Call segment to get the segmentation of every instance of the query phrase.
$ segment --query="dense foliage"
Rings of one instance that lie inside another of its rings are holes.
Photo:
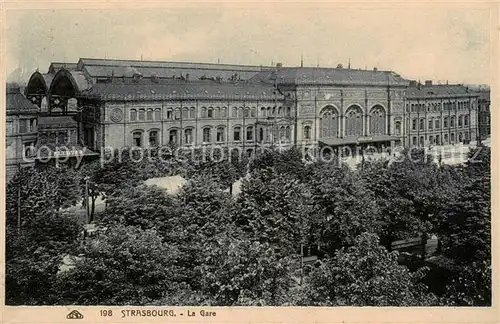
[[[6,303],[11,305],[94,304],[137,305],[296,305],[351,306],[491,305],[491,207],[490,150],[481,146],[464,166],[435,165],[421,150],[402,153],[413,158],[400,161],[365,161],[355,171],[342,164],[303,160],[300,150],[260,152],[251,161],[226,150],[207,157],[202,151],[183,152],[183,161],[175,161],[172,150],[151,149],[149,158],[138,161],[132,152],[125,151],[108,157],[106,163],[91,161],[76,169],[64,166],[22,170],[6,187]],[[107,203],[94,222],[98,230],[92,236],[84,235],[82,216],[61,213],[61,208],[74,206],[85,198],[85,184],[88,184],[92,215],[96,199],[100,197]],[[438,250],[429,256],[424,248],[411,252],[413,257],[391,250],[393,241],[417,238],[424,240],[432,235],[439,237]],[[142,185],[145,178],[180,175],[188,180],[178,193],[170,194],[163,189]],[[300,262],[300,253],[313,249],[317,260],[305,265]],[[233,183],[238,180],[241,184],[240,194],[232,194]],[[438,284],[430,274],[441,274]]]

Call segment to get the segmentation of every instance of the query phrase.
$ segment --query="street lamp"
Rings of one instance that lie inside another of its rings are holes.
[[[87,176],[84,178],[85,182],[85,202],[86,220],[89,225],[90,223],[90,219],[89,200],[89,184],[90,178],[91,177]]]

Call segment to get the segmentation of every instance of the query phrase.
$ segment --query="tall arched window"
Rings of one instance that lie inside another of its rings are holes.
[[[339,121],[337,111],[335,108],[330,106],[324,109],[321,115],[320,124],[320,129],[321,133],[320,136],[324,138],[334,138],[338,137],[338,125]]]
[[[142,145],[142,132],[140,131],[134,131],[132,135],[133,141],[133,145],[139,147],[143,146]]]
[[[256,108],[254,107],[252,108],[251,109],[251,117],[254,118],[256,117]]]
[[[401,133],[401,123],[400,121],[396,121],[395,124],[395,133],[396,135],[400,135]]]
[[[305,140],[310,140],[311,138],[311,127],[309,126],[304,126],[304,128],[303,135]]]
[[[188,108],[183,108],[182,113],[182,119],[184,120],[188,119],[189,115],[188,117],[189,113]]]
[[[348,136],[358,136],[362,135],[363,131],[362,112],[361,108],[358,106],[354,105],[354,106],[349,107],[346,113],[346,117],[345,126],[346,124],[345,135]]]
[[[386,115],[385,110],[382,106],[378,105],[375,105],[370,111],[370,134],[378,135],[382,135],[386,133]]]
[[[234,127],[233,138],[234,141],[241,141],[241,127],[237,126],[238,127]]]
[[[196,111],[195,107],[191,107],[190,110],[190,119],[196,119]]]
[[[149,109],[147,110],[146,119],[149,121],[153,120],[153,110],[151,109]]]
[[[213,113],[213,108],[211,107],[209,107],[207,113],[207,118],[214,118]]]
[[[261,117],[267,117],[267,111],[266,107],[261,107]]]
[[[153,130],[149,131],[149,145],[152,146],[157,146],[159,143],[159,132],[156,130]]]
[[[219,119],[220,117],[220,107],[216,107],[214,110],[214,117],[215,119]]]
[[[207,118],[207,109],[206,107],[202,107],[202,116],[200,117],[204,118]]]
[[[221,118],[227,118],[227,109],[226,107],[222,107],[221,110]]]
[[[145,119],[145,110],[143,109],[139,109],[139,119],[140,121],[144,121]]]

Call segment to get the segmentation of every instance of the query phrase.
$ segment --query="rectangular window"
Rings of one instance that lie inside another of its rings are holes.
[[[441,120],[437,119],[435,121],[435,127],[436,129],[440,129],[440,121]]]
[[[234,141],[241,141],[241,128],[239,127],[235,127],[234,130],[234,134],[233,134],[234,136],[233,137]]]
[[[172,110],[168,110],[167,113],[167,119],[171,120],[173,116]]]
[[[246,136],[247,141],[252,141],[253,139],[253,127],[251,126],[249,127],[247,127],[247,131]]]
[[[452,116],[450,122],[450,127],[453,127],[451,128],[455,127],[455,118],[456,117]]]
[[[444,120],[444,125],[443,126],[444,128],[448,128],[448,117],[445,117]]]
[[[21,119],[20,121],[19,119],[19,133],[25,133],[27,132],[28,124],[28,120]]]
[[[196,119],[196,111],[194,107],[191,107],[190,112],[190,119]]]
[[[224,129],[220,127],[220,128],[217,129],[217,142],[224,142]]]
[[[424,130],[425,126],[425,119],[421,118],[423,119],[420,119],[420,130]]]
[[[134,132],[133,135],[133,144],[138,147],[141,147],[142,145],[142,133],[140,132]]]
[[[184,120],[188,119],[188,109],[186,108],[184,108],[182,112],[182,119]]]
[[[433,129],[433,122],[434,121],[430,120],[428,122],[428,129],[431,130]]]
[[[209,118],[213,118],[213,109],[208,109],[207,116]]]
[[[210,128],[204,128],[203,131],[203,142],[205,143],[209,143],[211,140]]]
[[[150,131],[149,134],[149,145],[151,146],[155,146],[159,144],[158,141],[158,131]]]
[[[133,108],[130,112],[130,120],[132,121],[136,121],[137,119],[137,111],[134,109]]]
[[[468,126],[469,124],[469,116],[465,115],[467,116],[464,116],[464,126]]]
[[[177,130],[170,130],[169,135],[169,142],[173,144],[177,144]]]
[[[154,119],[159,121],[160,119],[161,121],[161,109],[156,109],[155,111],[155,115]]]
[[[417,120],[416,118],[412,120],[412,130],[416,130],[417,128]]]
[[[237,107],[234,107],[230,110],[232,110],[232,116],[233,118],[237,118],[238,112]]]
[[[186,129],[184,132],[185,136],[184,140],[185,144],[192,144],[192,129]]]
[[[463,123],[463,116],[459,116],[458,121],[458,127],[462,127]]]
[[[6,124],[6,133],[7,135],[12,134],[14,133],[13,124],[13,122],[9,121]]]
[[[153,110],[149,109],[147,111],[147,120],[149,121],[153,120]]]
[[[35,154],[35,150],[34,143],[32,142],[25,142],[27,143],[23,143],[23,147],[24,151],[23,150],[24,157],[33,157]]]
[[[144,109],[140,109],[139,112],[139,120],[143,121],[144,119],[145,121],[145,111]]]

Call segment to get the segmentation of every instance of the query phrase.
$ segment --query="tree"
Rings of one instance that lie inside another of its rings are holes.
[[[257,150],[255,158],[250,162],[250,173],[272,167],[278,174],[286,174],[301,180],[304,180],[306,173],[306,166],[303,160],[303,153],[297,148],[294,147],[283,151],[271,149],[266,149],[261,152]]]
[[[270,244],[280,250],[283,254],[288,255],[295,252],[309,239],[311,210],[308,205],[309,195],[306,187],[296,179],[288,175],[277,173],[272,167],[253,172],[250,178],[243,180],[240,194],[233,212],[235,223],[247,233],[253,240]]]
[[[327,163],[315,163],[311,167],[308,183],[312,195],[311,200],[313,210],[312,213],[315,217],[312,227],[316,229],[316,235],[318,242],[327,253],[331,253],[341,247],[353,244],[355,237],[363,232],[370,231],[379,234],[381,227],[381,219],[374,195],[366,186],[360,177],[344,165],[340,167]]]
[[[378,238],[375,234],[363,233],[355,239],[354,245],[337,251],[333,257],[320,263],[318,267],[312,270],[306,280],[306,284],[304,288],[304,299],[301,303],[323,306],[419,306],[436,304],[437,300],[433,295],[427,294],[426,287],[418,283],[423,275],[422,270],[412,273],[404,266],[397,264],[398,252],[389,252],[379,244]]]
[[[180,269],[175,264],[178,257],[178,249],[162,242],[162,238],[153,230],[142,230],[138,227],[117,225],[109,228],[106,232],[97,238],[87,241],[82,250],[82,255],[76,261],[73,268],[62,273],[57,277],[56,288],[59,293],[58,304],[102,305],[148,305],[154,301],[176,293],[179,274]]]
[[[235,231],[220,233],[208,246],[205,261],[200,267],[202,279],[202,290],[208,295],[212,297],[214,305],[225,306],[243,305],[252,306],[267,306],[280,305],[286,302],[287,292],[292,284],[291,270],[292,262],[290,256],[283,256],[277,253],[272,245],[247,238],[235,228]]]

